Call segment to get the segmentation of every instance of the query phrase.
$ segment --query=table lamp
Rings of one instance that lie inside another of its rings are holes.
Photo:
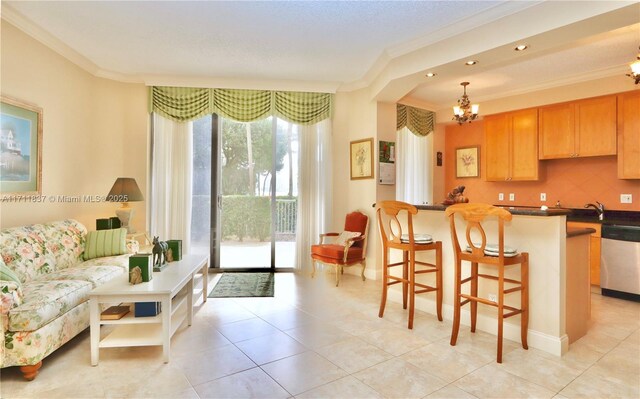
[[[107,197],[107,200],[113,202],[121,202],[122,206],[116,210],[116,214],[121,222],[121,226],[127,229],[127,233],[131,234],[135,232],[133,226],[129,226],[134,215],[134,209],[129,206],[129,202],[136,201],[143,201],[144,199],[142,194],[134,178],[120,177],[117,178],[110,191]]]

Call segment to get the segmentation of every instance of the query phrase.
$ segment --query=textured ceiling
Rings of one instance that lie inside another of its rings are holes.
[[[52,42],[38,37],[43,35],[63,43],[61,53],[83,65],[99,76],[131,77],[132,81],[179,84],[190,78],[197,84],[208,78],[233,79],[237,82],[271,81],[280,88],[281,82],[319,82],[332,90],[365,87],[383,77],[373,94],[383,101],[396,101],[405,96],[439,107],[452,105],[461,93],[460,81],[471,81],[468,92],[472,100],[479,101],[565,84],[569,81],[616,74],[635,57],[640,41],[640,3],[612,1],[562,3],[537,1],[273,1],[257,2],[230,1],[2,1],[3,16],[46,43]],[[525,21],[550,21],[558,26],[579,21],[585,10],[594,10],[593,15],[604,14],[616,7],[629,7],[633,3],[631,22],[597,30],[597,35],[574,35],[568,41],[565,31],[522,53],[515,53],[505,43],[513,37],[532,39],[545,32],[533,23],[517,25],[511,32],[499,31],[495,22],[521,12]],[[435,61],[431,48],[450,58],[433,64],[439,76],[428,80],[417,64]],[[485,26],[502,38],[464,36],[469,32]],[[463,67],[460,57],[480,57],[486,56],[477,67]],[[442,43],[462,37],[462,45],[447,46]],[[554,7],[572,12],[553,12]],[[411,67],[401,62],[405,59],[412,62]],[[302,90],[294,85],[287,86],[291,90]],[[548,10],[540,18],[541,9]]]
[[[281,79],[341,82],[360,80],[385,49],[431,33],[447,25],[503,3],[498,1],[428,2],[335,2],[331,1],[305,2],[107,2],[7,1],[15,10],[105,70],[125,74],[146,74],[230,77],[244,79]]]
[[[632,61],[640,43],[640,23],[632,26],[582,40],[581,42],[537,54],[527,55],[523,52],[521,57],[514,50],[514,60],[506,65],[493,66],[480,71],[481,65],[466,67],[468,72],[445,79],[424,79],[425,83],[417,87],[410,95],[415,98],[427,99],[435,104],[449,104],[453,106],[462,93],[461,81],[468,81],[467,93],[472,101],[481,101],[529,91],[533,88],[556,86],[555,82],[566,82],[575,77],[597,75],[603,71],[620,66],[624,67]],[[527,50],[535,53],[535,47]]]

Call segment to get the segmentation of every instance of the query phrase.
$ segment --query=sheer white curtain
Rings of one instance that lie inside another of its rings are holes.
[[[153,120],[152,177],[151,202],[151,235],[159,236],[161,240],[176,239],[182,240],[183,252],[189,254],[190,244],[192,184],[193,167],[192,156],[192,122],[176,122],[154,113]]]
[[[432,161],[433,133],[426,136],[417,136],[405,127],[397,131],[396,150],[396,199],[402,201],[413,204],[432,204]]]
[[[317,242],[320,233],[325,232],[331,220],[332,196],[332,170],[331,147],[331,120],[327,119],[312,126],[300,126],[299,186],[298,211],[297,210],[296,265],[297,272],[310,265],[310,246]]]

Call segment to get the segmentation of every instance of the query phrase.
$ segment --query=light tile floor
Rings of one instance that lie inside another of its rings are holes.
[[[592,294],[593,325],[588,335],[571,345],[569,353],[561,358],[533,349],[524,352],[517,342],[505,341],[503,365],[495,364],[495,336],[480,332],[473,335],[463,328],[456,347],[449,346],[450,322],[439,322],[430,314],[417,312],[414,331],[406,330],[406,311],[397,303],[389,302],[383,320],[377,317],[380,294],[379,281],[361,281],[357,276],[345,275],[339,288],[334,287],[334,276],[327,272],[312,279],[307,275],[276,274],[276,293],[274,298],[211,299],[197,307],[193,326],[181,328],[173,339],[171,363],[163,365],[161,347],[103,349],[98,367],[90,367],[89,332],[85,331],[46,359],[38,378],[31,382],[23,381],[17,368],[1,369],[0,398],[382,398],[508,398],[529,397],[552,398],[640,398],[640,304]]]

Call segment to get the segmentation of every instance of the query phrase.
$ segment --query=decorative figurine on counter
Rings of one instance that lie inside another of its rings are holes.
[[[447,194],[447,198],[443,201],[442,205],[449,205],[459,203],[468,203],[469,199],[463,196],[463,193],[466,187],[461,185],[456,187],[450,192]]]
[[[167,257],[168,244],[163,241],[159,241],[159,236],[154,236],[153,241],[153,251],[152,249],[153,256],[153,267],[160,267],[166,263]]]

